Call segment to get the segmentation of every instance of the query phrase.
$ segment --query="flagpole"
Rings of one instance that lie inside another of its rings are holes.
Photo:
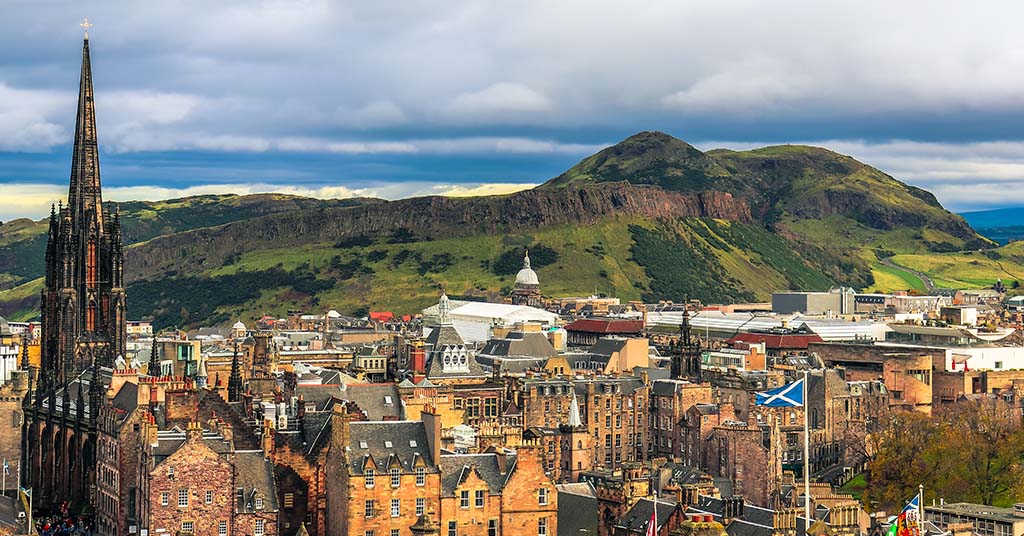
[[[917,522],[918,530],[918,534],[921,535],[923,534],[923,524],[924,520],[923,515],[923,484],[919,484],[918,506],[917,510],[918,518]]]
[[[804,483],[805,505],[805,530],[810,528],[811,521],[810,512],[809,467],[809,445],[808,404],[809,400],[808,396],[808,372],[805,368],[804,372],[803,393],[804,427]]]

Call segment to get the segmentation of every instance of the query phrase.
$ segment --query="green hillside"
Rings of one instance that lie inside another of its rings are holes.
[[[591,226],[554,226],[527,233],[484,235],[391,244],[386,237],[252,251],[215,270],[186,277],[171,276],[134,283],[129,290],[132,317],[153,316],[159,325],[184,325],[199,321],[221,323],[268,313],[281,314],[292,308],[311,310],[333,308],[350,314],[382,309],[413,313],[435,302],[442,287],[453,298],[499,300],[510,292],[515,276],[497,268],[497,261],[508,254],[520,259],[525,248],[550,250],[546,264],[537,268],[544,295],[559,296],[605,293],[625,300],[640,299],[767,300],[771,288],[826,289],[833,283],[823,274],[807,265],[778,239],[756,225],[696,218],[657,222],[641,218],[609,218]],[[183,286],[192,290],[186,294],[179,291]]]
[[[132,201],[116,204],[121,214],[123,236],[126,244],[134,244],[159,236],[198,228],[209,227],[269,214],[321,207],[352,206],[376,201],[364,199],[323,200],[280,194],[257,194],[244,196],[232,195],[206,195],[152,202]],[[23,218],[0,223],[0,289],[10,288],[39,277],[43,274],[47,227],[47,219],[36,221]]]
[[[972,287],[1024,278],[1024,253],[1016,243],[999,248],[973,231],[962,218],[944,210],[930,193],[900,182],[874,168],[828,150],[802,146],[779,146],[746,151],[701,151],[664,133],[643,132],[589,157],[537,189],[504,196],[461,198],[426,197],[389,202],[370,200],[323,201],[283,196],[208,196],[155,203],[122,203],[122,217],[131,246],[126,257],[130,317],[154,319],[158,327],[227,323],[295,309],[357,313],[381,309],[410,314],[436,301],[441,287],[453,298],[499,300],[509,293],[524,249],[531,249],[545,296],[605,294],[626,300],[699,299],[708,302],[767,300],[773,291],[788,289],[823,290],[836,284],[874,290],[926,290],[926,279],[942,286]],[[0,315],[22,320],[37,315],[44,236],[42,223],[18,220],[0,226],[0,286]]]

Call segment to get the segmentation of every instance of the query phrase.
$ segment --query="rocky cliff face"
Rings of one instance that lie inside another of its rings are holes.
[[[333,243],[343,238],[363,235],[384,236],[398,228],[407,228],[420,237],[461,236],[479,233],[507,233],[554,225],[587,225],[610,216],[659,218],[706,217],[744,222],[752,221],[747,203],[727,193],[710,191],[695,193],[668,192],[656,187],[630,185],[626,183],[607,183],[577,188],[529,190],[506,196],[470,198],[424,197],[356,207],[308,209],[269,215],[240,222],[160,237],[128,250],[126,273],[130,281],[161,275],[168,271],[194,271],[219,267],[231,256],[256,248],[269,248],[312,243]]]

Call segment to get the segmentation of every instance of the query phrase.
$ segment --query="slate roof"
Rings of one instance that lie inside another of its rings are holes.
[[[111,401],[111,405],[116,409],[124,412],[121,421],[122,422],[135,410],[138,405],[138,384],[127,382],[121,388]]]
[[[487,484],[491,494],[501,494],[509,475],[514,469],[516,456],[512,454],[507,455],[508,461],[504,474],[500,469],[497,454],[491,453],[484,454],[458,454],[441,456],[441,495],[448,497],[454,497],[457,488],[469,475],[471,471],[475,471]]]
[[[570,331],[590,333],[615,334],[638,334],[642,332],[644,328],[644,322],[640,320],[606,319],[590,318],[588,319],[581,319],[564,326],[565,331]]]
[[[426,337],[425,342],[435,349],[445,346],[462,346],[466,343],[452,324],[443,324],[432,327],[430,334]]]
[[[354,384],[347,386],[343,398],[358,405],[365,413],[367,420],[376,421],[391,419],[397,420],[401,418],[402,408],[396,383],[383,383],[381,384]]]
[[[177,427],[171,430],[158,432],[157,444],[151,448],[155,463],[157,465],[180,449],[186,443],[186,433]],[[216,453],[222,455],[226,455],[231,453],[233,449],[231,443],[218,434],[210,432],[203,432],[203,442]]]
[[[590,483],[585,483],[558,484],[558,508],[557,519],[558,535],[563,536],[578,536],[582,534],[598,534],[598,503],[594,489]],[[589,490],[588,494],[579,488],[584,487]]]
[[[622,351],[629,339],[618,337],[602,337],[588,350],[592,356],[598,356],[606,358],[610,357],[613,353]]]
[[[304,403],[313,403],[318,411],[324,411],[327,406],[331,405],[332,399],[337,398],[342,399],[346,398],[346,390],[338,385],[300,385],[295,388],[295,396],[301,396]]]
[[[393,459],[399,463],[405,472],[411,472],[417,459],[422,459],[428,472],[436,472],[436,462],[433,460],[424,425],[421,421],[358,421],[350,423],[350,444],[348,450],[351,473],[362,474],[367,461],[372,458],[383,473]]]
[[[542,332],[530,332],[512,331],[507,334],[505,338],[491,338],[479,353],[484,356],[509,357],[525,357],[546,359],[555,356],[557,352]]]
[[[234,461],[236,481],[236,487],[242,489],[242,495],[237,497],[236,512],[252,512],[257,511],[251,500],[254,490],[257,497],[262,497],[264,505],[262,512],[272,512],[278,510],[276,486],[272,463],[266,459],[261,451],[240,451],[235,453]]]
[[[655,502],[649,499],[640,499],[630,510],[614,522],[614,528],[641,534],[645,533],[654,510],[654,506]],[[675,503],[664,501],[657,501],[657,514],[658,530],[660,530],[679,507],[679,505]]]
[[[757,343],[764,343],[767,349],[794,349],[807,350],[809,343],[820,343],[824,341],[818,334],[780,334],[758,333],[738,333],[726,342],[731,345],[739,342],[759,344]]]
[[[653,382],[651,394],[655,396],[671,396],[677,393],[683,385],[691,385],[690,382],[683,380],[675,380],[670,379],[666,380],[657,380]]]

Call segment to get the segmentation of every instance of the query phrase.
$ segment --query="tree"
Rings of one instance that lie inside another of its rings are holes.
[[[1024,494],[1024,429],[1019,418],[1011,407],[1001,400],[985,398],[978,400],[964,400],[950,406],[939,408],[930,416],[915,412],[897,412],[878,434],[874,456],[868,464],[868,488],[865,495],[866,504],[888,510],[898,509],[917,492],[918,485],[924,485],[926,496],[941,497],[953,502],[968,502],[993,505],[1009,505]]]

